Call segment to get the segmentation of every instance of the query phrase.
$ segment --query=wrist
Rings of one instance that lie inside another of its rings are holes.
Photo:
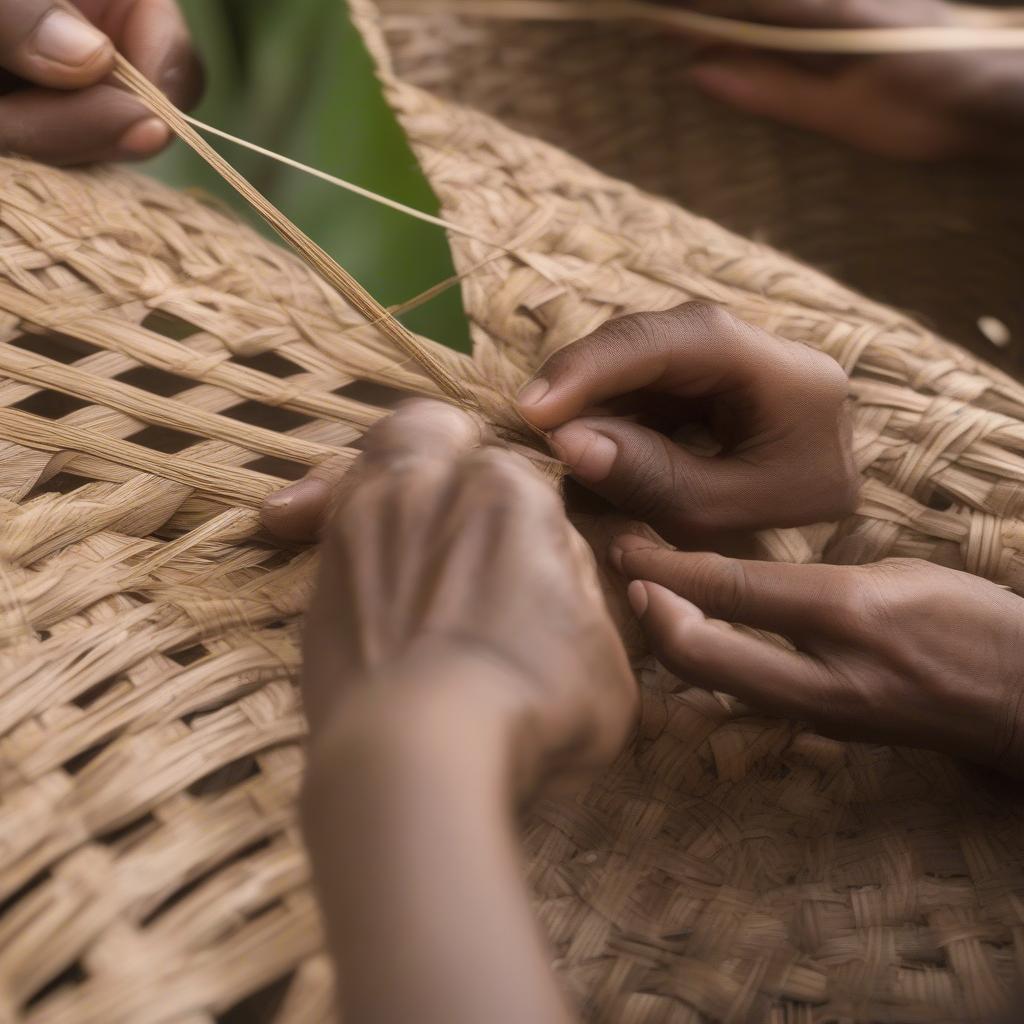
[[[530,789],[539,770],[527,702],[528,684],[512,669],[467,652],[420,652],[380,671],[341,694],[310,738],[303,807],[340,796],[339,781],[359,777],[398,781],[412,773],[448,775],[451,768],[489,782],[491,798],[513,806]]]

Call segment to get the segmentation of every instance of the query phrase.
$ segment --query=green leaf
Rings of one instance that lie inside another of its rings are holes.
[[[312,0],[283,4],[276,0],[181,0],[207,66],[208,92],[196,116],[222,129],[430,213],[438,213],[438,205],[375,78],[371,61],[340,0]],[[450,250],[442,229],[428,225],[225,142],[212,140],[233,164],[386,306],[404,302],[454,274]],[[179,143],[147,166],[147,170],[177,187],[198,187],[230,203],[251,221],[258,220],[245,204],[208,166]],[[413,329],[461,351],[470,351],[468,327],[458,288],[452,288],[401,318]]]

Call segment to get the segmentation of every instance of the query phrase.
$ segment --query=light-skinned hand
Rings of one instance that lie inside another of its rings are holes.
[[[599,586],[590,549],[569,524],[556,492],[519,456],[488,444],[475,420],[442,402],[418,401],[407,405],[366,434],[362,457],[342,484],[336,507],[324,531],[320,577],[307,621],[303,689],[314,750],[336,746],[354,721],[362,731],[378,711],[385,716],[436,718],[440,707],[451,711],[455,724],[500,718],[521,793],[538,786],[569,784],[610,762],[631,733],[638,700],[632,672]]]

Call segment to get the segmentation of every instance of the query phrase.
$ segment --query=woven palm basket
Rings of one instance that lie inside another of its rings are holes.
[[[304,728],[297,692],[298,618],[308,598],[316,552],[279,547],[259,531],[257,507],[284,478],[354,445],[398,393],[434,393],[433,384],[298,260],[212,207],[120,170],[68,173],[8,159],[0,163],[0,581],[0,1020],[30,1024],[316,1024],[332,1020],[332,981],[294,813]],[[1024,388],[909,316],[583,163],[448,97],[484,106],[626,173],[629,155],[652,160],[644,184],[719,205],[744,228],[784,224],[784,194],[768,199],[784,143],[747,124],[734,137],[672,78],[640,97],[665,42],[650,33],[381,14],[369,0],[352,0],[353,13],[377,61],[386,91],[449,218],[507,247],[451,236],[477,349],[471,359],[432,344],[431,351],[491,408],[550,353],[613,316],[700,298],[832,354],[851,372],[857,399],[857,458],[868,480],[859,513],[841,525],[763,535],[763,556],[798,561],[923,557],[972,571],[1024,593]],[[793,723],[762,719],[647,669],[638,742],[577,802],[542,807],[526,823],[526,870],[563,979],[589,1020],[604,1022],[925,1022],[982,1020],[1005,1007],[1024,957],[1024,815],[1019,801],[995,782],[935,754],[827,741]],[[868,271],[884,254],[893,273],[859,282],[964,336],[982,313],[1012,321],[1007,216],[969,238],[946,205],[921,239],[893,203],[893,228],[881,243],[862,233],[844,269]],[[715,196],[726,152],[761,151],[745,190]],[[815,234],[810,190],[800,238],[838,260],[845,232]],[[964,244],[964,266],[985,252],[970,286],[938,258]],[[941,185],[980,210],[992,197],[972,194],[966,173]],[[576,63],[549,60],[574,39]],[[889,251],[920,245],[918,266]]]

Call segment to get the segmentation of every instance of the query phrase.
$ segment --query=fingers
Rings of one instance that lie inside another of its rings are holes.
[[[860,98],[852,93],[843,75],[831,77],[802,68],[781,58],[752,54],[732,54],[701,60],[692,65],[688,74],[699,88],[716,99],[753,115],[767,117],[802,128],[834,136],[850,130],[849,124],[843,125],[841,119],[853,117],[858,123],[873,112],[858,109],[856,101]]]
[[[169,129],[160,121],[152,117],[143,105],[122,90],[108,85],[97,85],[77,92],[70,93],[39,89],[25,89],[0,97],[0,150],[59,165],[119,159],[141,159],[159,151],[170,139]]]
[[[97,83],[109,73],[113,65],[114,47],[109,38],[96,27],[52,0],[0,0],[0,66],[35,84],[57,89],[76,89]]]
[[[950,5],[938,0],[902,0],[899,4],[888,0],[847,0],[840,2],[821,0],[690,0],[682,5],[722,17],[798,27],[843,28],[941,24],[950,18],[946,10]]]
[[[175,0],[80,0],[81,16],[52,2],[0,0],[0,66],[40,88],[19,87],[0,96],[0,150],[58,164],[149,158],[164,148],[171,139],[171,130],[128,93],[100,82],[112,68],[114,45],[179,106],[186,109],[195,104],[202,90],[202,71],[191,44],[188,30]]]
[[[650,524],[656,531],[675,540],[693,542],[706,535],[760,528],[767,512],[779,519],[786,513],[778,501],[769,502],[769,484],[755,466],[733,459],[701,457],[690,453],[664,435],[624,420],[609,418],[577,419],[551,434],[551,445],[557,456],[569,466],[576,478],[627,515]]]
[[[668,589],[694,605],[710,617],[795,636],[811,631],[828,634],[849,619],[845,608],[848,589],[844,581],[853,570],[823,565],[798,565],[731,559],[712,554],[671,551],[640,537],[624,536],[612,542],[609,554],[610,561],[627,579],[653,582]]]
[[[607,323],[595,333],[555,354],[519,395],[522,415],[541,429],[552,429],[551,445],[580,481],[632,517],[645,520],[674,541],[690,545],[704,536],[772,526],[788,527],[841,518],[850,511],[858,480],[850,453],[849,417],[845,409],[850,382],[839,364],[818,351],[776,337],[741,321],[722,308],[704,303],[689,303],[664,313],[638,314]],[[671,397],[681,412],[700,403],[714,412],[717,437],[725,450],[712,458],[696,458],[665,436],[623,419],[576,416],[630,391],[647,406],[651,392]]]
[[[850,64],[830,76],[801,68],[775,57],[743,54],[699,61],[689,69],[693,82],[710,95],[741,110],[826,135],[850,145],[890,158],[910,160],[932,160],[953,156],[969,147],[971,135],[959,118],[932,110],[928,105],[902,101],[902,97],[881,91],[874,64]]]
[[[337,457],[325,461],[312,468],[304,478],[265,499],[261,512],[261,522],[265,529],[281,539],[294,542],[311,542],[316,539],[321,525],[328,511],[332,497],[351,465],[351,461],[346,457]]]
[[[740,632],[721,622],[711,621],[695,606],[664,587],[652,582],[635,581],[630,585],[629,597],[654,654],[672,672],[686,683],[729,693],[766,712],[784,717],[822,719],[829,703],[828,677],[821,665],[812,658]]]
[[[786,344],[739,320],[720,306],[694,302],[663,312],[636,314],[608,322],[591,335],[555,353],[518,395],[518,406],[525,419],[545,431],[573,419],[590,407],[621,395],[647,388],[686,397],[708,397],[743,382],[755,383],[761,370]]]
[[[483,428],[477,419],[447,403],[428,400],[413,400],[404,404],[392,415],[379,422],[364,436],[362,465],[369,469],[393,469],[405,462],[421,460],[450,461],[481,445],[484,440]]]
[[[116,24],[111,21],[117,14],[117,8],[125,6],[112,0],[102,0],[109,13],[100,23],[107,26],[119,49],[132,64],[163,91],[175,105],[184,110],[190,109],[198,102],[203,90],[203,69],[193,45],[187,25],[176,0],[135,0]]]
[[[391,415],[374,426],[363,438],[363,455],[354,470],[348,457],[331,458],[312,468],[304,478],[272,495],[265,501],[261,513],[262,524],[269,532],[282,539],[295,542],[314,541],[344,478],[346,486],[353,486],[367,475],[396,470],[409,463],[424,460],[451,461],[483,443],[485,436],[479,423],[472,417],[444,403],[424,400],[408,402]]]

